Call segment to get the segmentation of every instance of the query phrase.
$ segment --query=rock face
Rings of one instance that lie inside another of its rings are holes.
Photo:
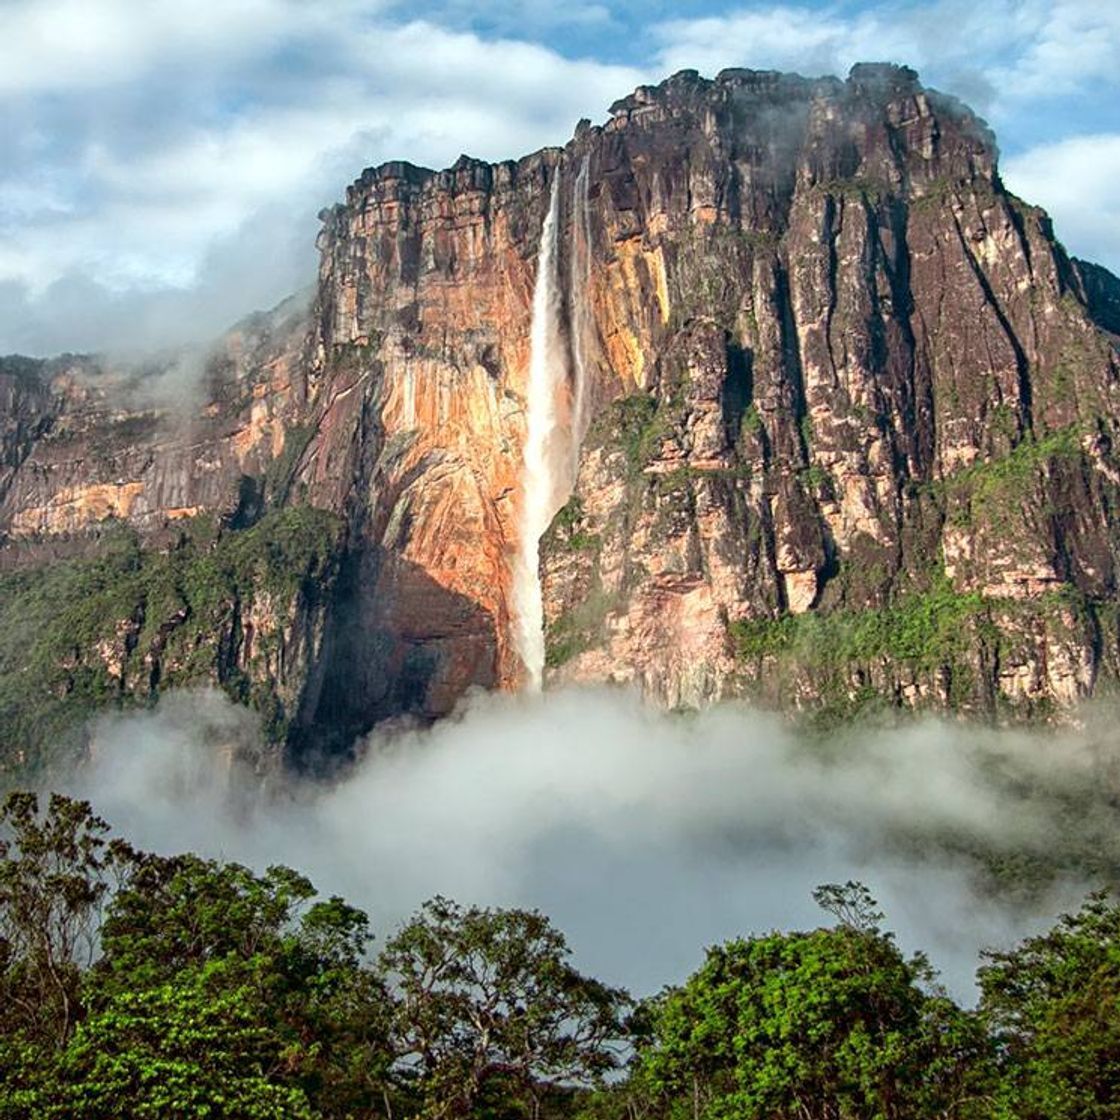
[[[859,65],[846,83],[727,71],[711,83],[685,73],[615,104],[612,123],[576,138],[569,159],[587,159],[598,190],[591,213],[596,399],[604,402],[583,445],[575,494],[544,542],[544,581],[553,679],[634,679],[666,705],[692,705],[743,693],[777,704],[845,712],[874,703],[1037,715],[1076,702],[1116,668],[1117,461],[1114,452],[1120,395],[1113,277],[1065,257],[1044,214],[1008,194],[997,177],[993,139],[961,105],[922,88],[908,69]],[[628,291],[631,311],[619,315],[618,291]]]
[[[326,678],[327,720],[355,727],[403,709],[434,717],[446,712],[469,686],[514,687],[522,671],[511,645],[510,576],[518,506],[531,305],[539,240],[559,152],[551,151],[495,167],[462,157],[452,169],[437,174],[396,162],[366,173],[349,189],[346,204],[325,212],[313,355],[320,409],[302,477],[312,502],[345,511],[354,531],[349,597]]]
[[[1008,194],[999,180],[992,135],[962,104],[923,88],[907,68],[858,65],[846,81],[728,70],[710,82],[688,71],[617,102],[603,127],[581,122],[569,145],[496,166],[464,158],[442,173],[394,162],[366,172],[322,218],[320,282],[308,315],[287,306],[235,328],[210,360],[201,406],[143,408],[86,360],[6,361],[0,371],[0,567],[19,574],[84,554],[114,524],[130,528],[143,552],[222,547],[283,509],[310,506],[333,514],[339,526],[297,669],[286,677],[280,734],[296,757],[336,749],[378,720],[402,713],[439,717],[471,686],[515,688],[523,670],[512,643],[511,570],[517,540],[532,296],[551,185],[559,175],[558,318],[571,388],[563,404],[571,437],[572,493],[540,547],[549,680],[635,680],[662,704],[696,705],[734,694],[835,715],[872,705],[950,707],[999,716],[1042,716],[1071,705],[1120,673],[1115,597],[1120,541],[1110,521],[1119,503],[1120,283],[1103,269],[1067,258],[1043,213]],[[106,635],[67,656],[119,661]],[[275,671],[248,676],[275,698]]]

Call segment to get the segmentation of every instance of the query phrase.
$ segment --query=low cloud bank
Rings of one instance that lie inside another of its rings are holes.
[[[337,892],[369,911],[381,935],[436,892],[467,903],[540,907],[567,933],[581,967],[644,994],[681,979],[699,963],[704,946],[737,934],[820,924],[809,891],[820,882],[860,878],[877,894],[905,949],[927,948],[954,995],[968,999],[980,946],[1005,945],[1046,925],[1120,862],[1115,798],[1120,748],[1091,732],[1036,736],[931,722],[899,731],[855,731],[825,743],[802,740],[775,719],[734,704],[687,716],[659,713],[623,691],[570,691],[532,696],[474,696],[457,715],[431,728],[370,737],[363,760],[347,778],[329,787],[275,776],[261,781],[243,760],[258,748],[254,719],[214,692],[169,695],[154,712],[104,719],[95,730],[93,759],[73,783],[117,829],[141,846],[163,852],[190,850],[259,867],[280,862],[307,872],[323,892]],[[1089,872],[1062,872],[1030,898],[993,891],[983,868],[1041,856],[1096,859]]]

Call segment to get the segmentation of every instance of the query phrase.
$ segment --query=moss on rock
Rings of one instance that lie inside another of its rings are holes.
[[[270,511],[249,529],[219,533],[207,517],[184,524],[178,546],[168,551],[145,549],[132,531],[122,526],[108,530],[94,555],[0,577],[0,770],[32,772],[76,749],[84,719],[103,708],[151,702],[166,688],[211,683],[266,714],[266,734],[282,741],[293,713],[287,710],[281,677],[296,667],[279,665],[283,631],[301,623],[324,602],[336,573],[344,525],[334,514],[304,506]],[[254,604],[270,624],[247,636],[246,621]]]

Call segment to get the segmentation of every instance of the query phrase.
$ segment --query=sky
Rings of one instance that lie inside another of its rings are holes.
[[[613,99],[685,67],[711,76],[726,65],[843,75],[855,61],[897,61],[917,68],[925,84],[961,96],[989,121],[999,135],[1004,178],[1017,194],[1052,211],[1058,236],[1072,252],[1120,270],[1120,6],[1096,0],[931,0],[925,3],[716,3],[705,0],[443,0],[0,0],[0,354],[167,346],[216,333],[253,309],[267,307],[314,281],[317,210],[339,199],[362,168],[394,157],[442,167],[464,152],[484,159],[507,159],[569,138],[579,117],[603,120]]]

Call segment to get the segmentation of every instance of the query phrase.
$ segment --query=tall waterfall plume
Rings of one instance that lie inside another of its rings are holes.
[[[526,669],[526,688],[539,691],[543,674],[545,656],[542,597],[539,567],[539,542],[570,490],[571,428],[567,422],[568,356],[561,326],[561,295],[557,276],[560,168],[558,164],[552,182],[549,207],[542,231],[532,307],[522,503],[512,591],[515,645]]]

